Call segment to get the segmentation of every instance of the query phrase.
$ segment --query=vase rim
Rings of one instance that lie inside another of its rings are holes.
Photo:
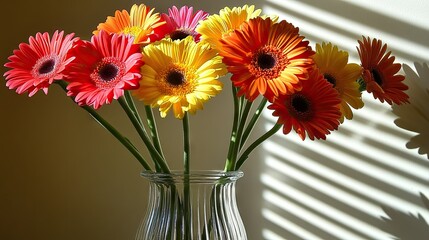
[[[198,182],[203,181],[201,182],[209,181],[226,180],[235,181],[240,178],[244,175],[243,171],[239,170],[235,171],[211,170],[191,170],[190,173],[186,173],[182,170],[171,170],[170,173],[162,173],[151,171],[145,171],[141,172],[141,176],[156,182],[158,181],[163,182],[161,181],[166,181],[181,182],[184,178],[188,178],[192,182]]]

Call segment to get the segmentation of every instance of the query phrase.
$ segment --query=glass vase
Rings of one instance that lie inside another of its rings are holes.
[[[228,172],[216,171],[196,171],[186,174],[178,171],[174,171],[170,174],[147,172],[143,172],[142,176],[149,180],[150,186],[149,185],[148,205],[147,212],[140,226],[135,240],[158,240],[162,239],[175,240],[246,240],[247,238],[245,229],[237,206],[235,189],[237,180],[243,176],[243,172],[239,171]]]

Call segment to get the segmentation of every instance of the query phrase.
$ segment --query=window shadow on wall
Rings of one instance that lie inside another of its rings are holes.
[[[387,206],[408,213],[415,214],[420,213],[423,218],[429,219],[429,212],[422,203],[419,192],[429,193],[429,161],[415,151],[406,149],[405,144],[411,137],[410,133],[398,128],[393,122],[395,118],[389,105],[375,101],[371,95],[363,94],[365,107],[354,112],[354,119],[341,125],[339,130],[328,135],[326,141],[303,141],[295,134],[283,135],[279,133],[264,144],[259,153],[264,162],[260,175],[262,203],[263,228],[262,233],[264,239],[392,239],[393,229],[381,217],[386,215],[381,206]],[[330,42],[349,52],[351,61],[356,62],[358,58],[356,50],[357,42],[363,35],[382,39],[397,58],[398,62],[406,63],[419,62],[428,62],[429,43],[429,31],[421,22],[414,24],[406,19],[409,10],[397,8],[398,17],[382,11],[369,1],[291,1],[268,0],[264,8],[264,13],[277,15],[300,28],[300,33],[308,39],[313,47],[316,42]],[[265,117],[265,128],[261,131],[267,131],[275,121],[267,110]],[[408,231],[408,239],[418,239],[415,232]]]

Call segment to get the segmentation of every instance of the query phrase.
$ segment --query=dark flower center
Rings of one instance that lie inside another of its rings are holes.
[[[328,74],[324,74],[324,78],[335,87],[336,85],[336,80],[332,75]]]
[[[311,106],[311,102],[303,95],[299,94],[295,94],[291,96],[290,102],[288,105],[288,110],[290,114],[294,117],[299,119],[300,120],[309,120],[312,116]]]
[[[182,85],[185,81],[185,77],[184,76],[181,72],[177,71],[171,71],[167,74],[166,79],[166,81],[170,84],[174,86],[178,86]]]
[[[271,54],[267,53],[262,53],[257,56],[257,62],[258,66],[262,69],[270,69],[274,67],[276,63],[277,62],[275,57]]]
[[[373,69],[372,71],[371,69],[371,73],[375,82],[379,85],[381,86],[383,83],[382,77],[380,73],[377,69]]]
[[[180,40],[184,39],[190,35],[188,32],[181,30],[177,30],[175,31],[170,34],[170,38],[173,40]]]
[[[107,63],[100,68],[98,72],[101,80],[107,82],[111,81],[117,77],[119,70],[117,66],[113,64],[109,63]]]
[[[38,70],[38,73],[41,74],[45,74],[49,73],[54,70],[55,66],[55,60],[53,59],[49,59],[47,60],[41,64],[41,65]]]

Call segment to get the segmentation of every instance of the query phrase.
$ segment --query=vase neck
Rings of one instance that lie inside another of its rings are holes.
[[[201,171],[192,171],[186,174],[182,171],[171,171],[171,173],[161,173],[146,171],[142,172],[142,176],[150,181],[150,182],[164,184],[179,184],[183,183],[196,184],[214,184],[234,182],[243,176],[243,171],[229,171],[229,172],[210,170],[203,170]]]

